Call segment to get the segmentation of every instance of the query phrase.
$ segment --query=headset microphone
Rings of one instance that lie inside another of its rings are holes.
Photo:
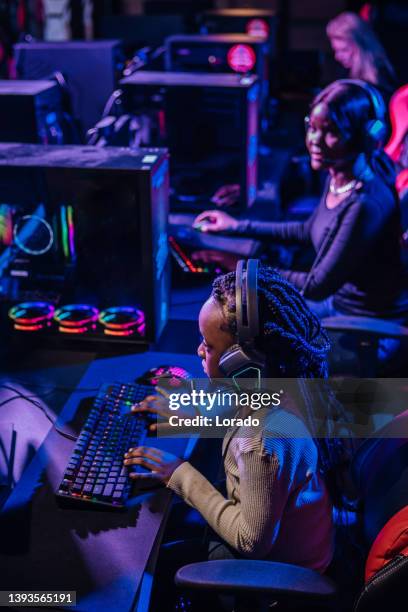
[[[238,261],[236,269],[236,308],[237,342],[224,352],[220,358],[219,367],[224,375],[232,378],[236,385],[238,378],[256,378],[259,389],[261,384],[261,378],[265,368],[265,356],[255,348],[255,340],[259,335],[258,277],[259,260],[249,259],[247,262],[243,260]]]

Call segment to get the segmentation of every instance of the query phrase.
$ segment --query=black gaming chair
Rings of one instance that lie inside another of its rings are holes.
[[[408,356],[408,328],[391,321],[375,318],[342,315],[322,319],[322,326],[331,334],[336,335],[335,342],[336,350],[331,351],[329,358],[330,371],[332,375],[352,375],[360,377],[372,378],[383,375],[402,376],[408,375],[408,361],[401,357],[394,360],[396,363],[383,366],[379,360],[379,347],[381,339],[391,339],[398,340],[406,349],[404,354]]]

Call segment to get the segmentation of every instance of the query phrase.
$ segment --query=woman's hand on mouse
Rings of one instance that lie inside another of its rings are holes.
[[[154,479],[167,484],[176,468],[185,461],[172,454],[153,447],[143,447],[131,448],[124,456],[124,464],[126,467],[141,466],[151,471],[147,473],[130,472],[129,476],[133,479]]]
[[[194,221],[193,226],[204,232],[218,232],[234,230],[238,228],[239,222],[233,217],[227,213],[222,211],[217,211],[207,211],[198,215]]]

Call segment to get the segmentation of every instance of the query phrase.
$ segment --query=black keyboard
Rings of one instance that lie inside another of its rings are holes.
[[[63,479],[56,493],[57,498],[62,504],[71,506],[71,502],[85,504],[90,508],[98,506],[110,507],[112,509],[123,509],[130,495],[133,482],[129,477],[129,469],[123,465],[124,455],[130,448],[143,444],[147,433],[147,423],[145,417],[131,414],[130,407],[152,393],[152,386],[135,384],[117,383],[102,386],[95,400],[79,436],[64,473]]]

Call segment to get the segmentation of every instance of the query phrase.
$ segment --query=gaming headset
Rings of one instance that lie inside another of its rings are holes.
[[[254,259],[237,261],[236,276],[235,280],[237,337],[237,342],[223,353],[219,362],[219,368],[226,377],[231,377],[235,383],[235,378],[258,378],[259,385],[265,366],[265,356],[255,349],[254,341],[259,334],[258,278],[258,271],[259,261]]]
[[[348,84],[357,86],[364,90],[369,98],[375,115],[375,119],[367,121],[363,129],[364,137],[366,140],[366,145],[368,150],[374,150],[383,146],[386,138],[387,130],[386,122],[387,109],[382,96],[375,86],[360,79],[341,79],[336,81],[336,84]]]

